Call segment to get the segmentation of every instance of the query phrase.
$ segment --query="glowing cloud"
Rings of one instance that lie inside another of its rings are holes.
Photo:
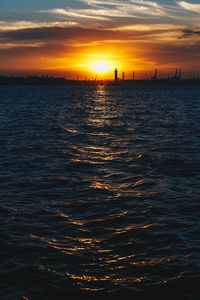
[[[179,5],[186,10],[192,11],[193,12],[200,13],[200,4],[194,4],[183,1],[178,2]]]

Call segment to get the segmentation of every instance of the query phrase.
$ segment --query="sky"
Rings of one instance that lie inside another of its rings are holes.
[[[172,76],[176,68],[182,69],[185,77],[195,77],[200,75],[200,0],[181,1],[167,0],[159,0],[155,1],[147,0],[53,0],[0,0],[0,74],[47,74],[57,76],[63,76],[67,78],[89,78],[98,76],[105,78],[113,77],[113,69],[118,68],[119,72],[125,71],[126,78],[131,78],[133,70],[138,78],[145,78],[153,75],[154,69],[158,68],[160,77],[167,77]],[[99,69],[101,62],[105,68]]]

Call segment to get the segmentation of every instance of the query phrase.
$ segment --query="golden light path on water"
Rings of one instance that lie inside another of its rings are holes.
[[[58,272],[60,276],[70,278],[75,285],[84,290],[94,292],[100,291],[104,289],[104,282],[111,283],[115,286],[121,286],[133,283],[139,283],[149,279],[145,276],[141,276],[140,273],[131,277],[131,273],[128,277],[123,270],[131,267],[142,269],[159,264],[166,260],[162,258],[152,259],[146,257],[142,260],[137,258],[133,251],[135,246],[133,241],[126,240],[123,247],[127,248],[121,254],[117,252],[113,244],[115,238],[120,240],[120,236],[124,236],[135,231],[142,231],[143,233],[151,229],[154,224],[140,225],[123,221],[120,226],[120,219],[125,220],[129,213],[127,209],[123,209],[117,213],[111,213],[107,221],[102,217],[88,221],[87,218],[76,218],[60,212],[60,217],[64,218],[65,223],[76,228],[77,235],[66,235],[63,239],[53,238],[42,238],[34,235],[33,238],[41,240],[58,251],[70,256],[83,256],[91,252],[89,261],[86,260],[80,267],[80,272],[76,273],[64,272]],[[113,176],[123,175],[123,171],[114,171],[110,165],[114,162],[117,164],[121,157],[130,154],[126,146],[121,148],[123,141],[119,137],[108,130],[102,131],[102,128],[108,128],[112,126],[117,126],[119,131],[124,122],[115,120],[119,117],[119,112],[113,99],[109,97],[108,92],[104,86],[98,86],[91,99],[92,103],[88,109],[88,116],[84,123],[89,128],[88,135],[92,143],[82,142],[78,145],[73,145],[71,149],[73,153],[73,158],[69,158],[73,164],[82,164],[100,166],[105,175],[93,175],[87,174],[87,178],[83,179],[90,193],[103,192],[111,192],[115,194],[115,198],[122,197],[135,197],[139,200],[145,193],[141,187],[145,184],[145,179],[136,180],[132,176],[126,177],[126,182],[116,180],[112,181]],[[91,221],[96,226],[104,226],[104,222],[108,222],[106,230],[108,233],[102,236],[101,232],[94,233],[97,236],[92,236],[88,225]],[[108,202],[112,200],[109,195],[105,194],[104,202]],[[136,161],[142,158],[142,154],[138,153],[134,156]],[[66,129],[68,132],[77,133],[74,129]],[[48,272],[57,272],[57,271],[49,267]],[[69,150],[63,149],[63,153],[69,154]],[[106,242],[107,235],[109,235],[110,242]],[[116,220],[116,224],[112,224],[112,220]],[[47,267],[40,265],[40,269]],[[144,215],[149,211],[143,211]],[[107,275],[101,275],[101,269],[102,273]],[[97,136],[98,142],[95,141]],[[102,140],[99,139],[102,135]],[[153,191],[147,193],[154,193]]]

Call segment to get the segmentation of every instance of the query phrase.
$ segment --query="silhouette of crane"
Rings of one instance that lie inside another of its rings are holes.
[[[152,80],[157,80],[158,71],[159,70],[155,69],[155,73],[154,76],[151,77]]]

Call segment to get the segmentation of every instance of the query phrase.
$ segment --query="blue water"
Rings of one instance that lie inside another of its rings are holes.
[[[148,300],[152,299],[165,300],[200,300],[200,200],[200,86],[195,85],[169,86],[143,84],[131,86],[89,86],[41,87],[5,86],[0,88],[0,209],[1,216],[0,247],[1,268],[0,300],[22,300],[121,299]]]

